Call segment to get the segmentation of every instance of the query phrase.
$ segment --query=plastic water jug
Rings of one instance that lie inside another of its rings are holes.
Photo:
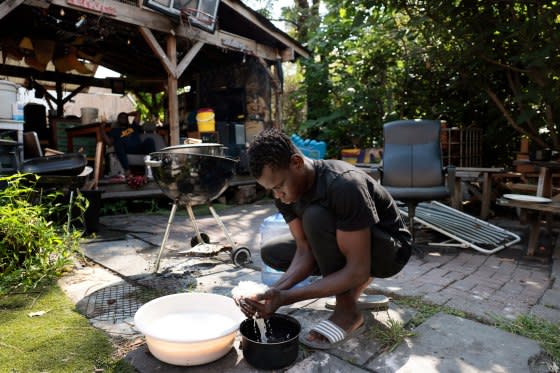
[[[289,227],[280,213],[275,214],[264,219],[264,220],[260,227],[261,247],[271,239],[283,235],[290,233]],[[261,273],[261,279],[264,284],[271,286],[277,282],[284,273],[284,272],[274,269],[267,265],[264,265]],[[295,285],[294,287],[300,287],[305,286],[313,282],[316,278],[315,276],[311,276]]]
[[[277,213],[264,219],[263,223],[261,224],[260,229],[261,247],[270,239],[278,236],[290,233],[288,225],[285,221],[283,217],[280,213]]]

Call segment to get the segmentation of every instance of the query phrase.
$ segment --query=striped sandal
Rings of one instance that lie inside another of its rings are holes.
[[[366,329],[366,324],[365,320],[361,325],[352,332],[348,333],[330,320],[324,320],[319,323],[299,336],[299,341],[306,346],[315,349],[328,349],[333,348],[351,338],[361,335]],[[325,337],[328,341],[322,340],[308,340],[307,337],[311,331],[313,331]]]
[[[384,295],[363,295],[358,298],[357,307],[360,310],[369,310],[375,312],[388,310],[389,304],[392,299]],[[334,298],[332,298],[327,300],[325,304],[325,308],[333,310],[336,306],[336,302]]]

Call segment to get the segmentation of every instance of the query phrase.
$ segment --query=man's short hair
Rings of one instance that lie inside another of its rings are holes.
[[[287,135],[280,130],[275,128],[271,128],[263,131],[255,138],[248,148],[249,166],[252,175],[257,178],[261,177],[264,166],[268,166],[272,169],[278,170],[288,168],[293,154],[299,153],[297,149]]]

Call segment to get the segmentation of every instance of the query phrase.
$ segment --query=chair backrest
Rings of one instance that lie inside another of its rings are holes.
[[[35,131],[23,132],[24,152],[24,158],[26,159],[38,157],[42,157],[43,153],[37,133]]]
[[[444,175],[442,171],[442,158],[440,140],[440,122],[435,120],[401,120],[386,123],[383,128],[384,138],[383,163],[383,177],[382,184],[388,186],[410,188],[441,186],[444,182]]]

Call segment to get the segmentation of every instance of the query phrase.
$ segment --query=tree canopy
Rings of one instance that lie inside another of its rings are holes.
[[[309,3],[305,0],[295,0],[294,7],[284,10],[284,16],[299,25],[293,34],[313,52],[313,58],[302,63],[304,77],[299,91],[294,93],[293,105],[302,108],[304,99],[307,106],[307,120],[303,123],[287,121],[290,128],[327,140],[333,153],[350,144],[368,146],[381,141],[382,123],[401,118],[447,119],[451,125],[460,127],[477,126],[484,129],[487,163],[502,163],[517,149],[510,139],[525,135],[539,148],[560,149],[559,106],[560,52],[560,7],[557,1],[406,1],[400,0],[378,1],[326,0]]]

